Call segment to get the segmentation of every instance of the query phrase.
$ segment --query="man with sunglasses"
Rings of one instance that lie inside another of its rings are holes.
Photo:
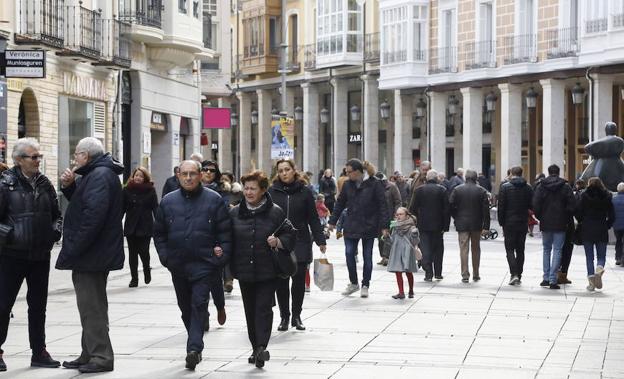
[[[43,157],[39,152],[39,143],[34,138],[21,138],[14,144],[12,156],[16,166],[4,172],[0,178],[0,347],[6,341],[11,310],[24,279],[27,283],[28,323],[30,346],[32,352],[31,367],[58,368],[61,362],[52,359],[46,349],[45,336],[45,326],[50,260],[50,252],[54,243],[60,239],[60,225],[61,215],[55,190],[48,178],[38,170]],[[3,350],[0,348],[0,371],[6,371],[7,367],[2,358]]]

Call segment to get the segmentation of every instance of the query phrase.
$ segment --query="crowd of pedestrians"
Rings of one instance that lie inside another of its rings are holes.
[[[609,229],[614,228],[616,265],[624,263],[624,183],[620,183],[614,197],[597,177],[571,185],[559,176],[560,168],[554,164],[530,186],[519,166],[510,168],[493,201],[491,179],[471,169],[459,169],[449,178],[434,169],[431,161],[425,161],[407,177],[397,170],[388,177],[371,163],[354,158],[347,161],[338,179],[329,168],[321,172],[315,184],[312,173],[298,171],[295,161],[284,159],[275,162],[273,179],[258,170],[243,174],[238,183],[232,173],[221,171],[218,163],[195,153],[178,165],[163,186],[160,202],[149,170],[136,166],[125,184],[118,181],[124,167],[106,152],[99,139],[87,137],[77,143],[72,167],[65,170],[60,177],[60,191],[69,203],[63,215],[54,186],[38,169],[42,159],[36,139],[20,138],[12,148],[13,168],[4,167],[0,179],[0,346],[6,341],[11,310],[23,281],[27,282],[28,323],[32,366],[53,368],[61,366],[47,351],[45,340],[45,322],[51,254],[54,243],[63,240],[55,268],[71,271],[82,330],[80,356],[61,365],[87,374],[114,370],[114,354],[109,335],[107,280],[110,272],[124,267],[123,238],[127,239],[131,289],[139,286],[139,260],[145,285],[151,282],[150,243],[153,238],[159,260],[169,272],[187,335],[186,368],[194,370],[202,359],[204,333],[209,330],[209,299],[215,304],[219,325],[226,323],[225,293],[230,293],[238,280],[252,353],[247,362],[261,368],[270,360],[269,345],[273,323],[273,307],[278,301],[280,321],[277,331],[306,330],[302,319],[303,305],[310,278],[309,272],[313,257],[313,243],[326,254],[328,237],[335,229],[337,239],[342,237],[349,282],[342,294],[346,297],[358,291],[363,299],[368,297],[372,279],[374,245],[377,240],[381,264],[395,275],[398,291],[392,298],[398,300],[414,297],[414,274],[423,268],[425,282],[443,280],[444,236],[453,221],[458,237],[461,282],[480,281],[481,237],[490,231],[490,208],[495,205],[498,222],[502,228],[511,286],[522,284],[526,239],[531,223],[540,227],[543,250],[543,287],[559,289],[561,284],[572,284],[567,274],[575,244],[584,246],[589,292],[603,287]],[[361,280],[358,276],[357,263],[360,252],[364,263]],[[6,371],[6,366],[0,349],[0,371]],[[404,273],[409,285],[405,291]]]

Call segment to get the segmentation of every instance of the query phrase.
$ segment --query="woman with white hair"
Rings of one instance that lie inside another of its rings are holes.
[[[615,215],[615,220],[613,226],[614,231],[616,238],[615,253],[615,257],[616,265],[622,265],[624,246],[624,182],[620,182],[617,186],[617,193],[612,199]]]

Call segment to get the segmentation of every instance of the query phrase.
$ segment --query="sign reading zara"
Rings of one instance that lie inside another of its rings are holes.
[[[0,55],[0,66],[3,70],[4,76],[8,78],[45,78],[46,74],[45,70],[46,66],[46,52],[42,50],[6,50],[5,53]]]

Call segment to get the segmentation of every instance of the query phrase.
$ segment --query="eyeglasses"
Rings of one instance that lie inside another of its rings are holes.
[[[212,168],[202,168],[202,171],[205,172],[216,173],[217,171],[216,169]]]
[[[85,151],[78,151],[80,152],[76,152],[73,154],[74,156],[75,157],[81,154],[85,154],[87,152]]]
[[[37,154],[33,155],[21,155],[22,158],[28,158],[34,161],[38,160],[42,160],[44,156],[45,155],[40,154]]]

